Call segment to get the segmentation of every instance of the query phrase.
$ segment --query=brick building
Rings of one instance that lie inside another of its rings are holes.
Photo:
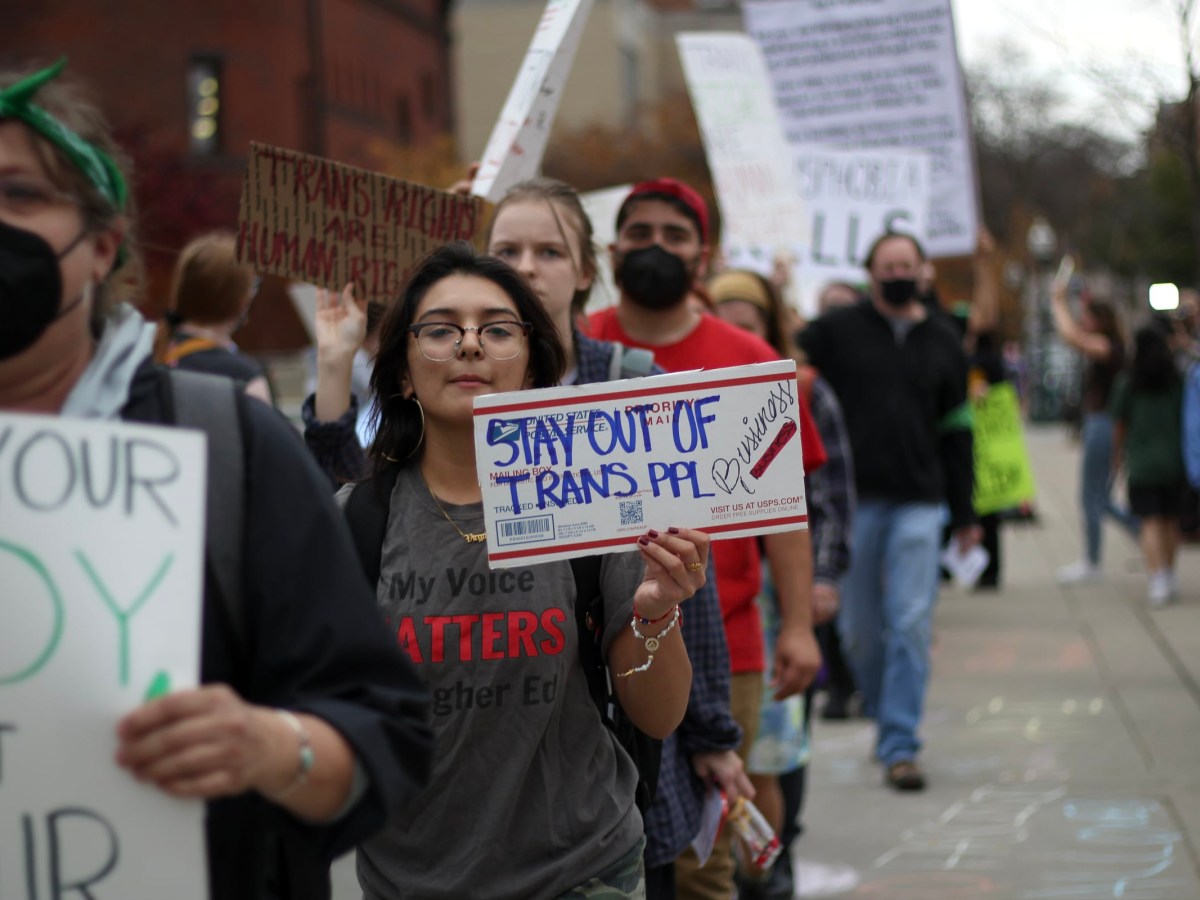
[[[36,3],[16,2],[6,9],[0,67],[9,68],[69,57],[69,71],[90,83],[134,162],[142,244],[148,268],[147,313],[153,315],[161,308],[176,252],[193,234],[218,227],[233,229],[248,143],[258,141],[322,155],[347,163],[370,167],[373,147],[421,144],[453,130],[447,20],[449,0],[203,0],[40,0]],[[261,351],[289,350],[308,342],[280,284],[270,279],[238,341],[245,349]]]

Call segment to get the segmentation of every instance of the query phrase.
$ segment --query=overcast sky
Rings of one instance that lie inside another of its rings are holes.
[[[952,0],[961,58],[967,69],[994,55],[998,37],[1006,37],[1020,44],[1039,68],[1081,100],[1083,108],[1102,101],[1094,79],[1084,73],[1097,65],[1119,74],[1140,96],[1153,97],[1152,81],[1176,99],[1182,98],[1185,87],[1183,53],[1178,25],[1171,13],[1179,0]],[[1147,102],[1143,121],[1135,124],[1144,125],[1154,113]],[[1193,27],[1193,45],[1200,40],[1200,21]],[[1200,19],[1200,2],[1194,3]],[[1137,118],[1133,111],[1127,118]]]

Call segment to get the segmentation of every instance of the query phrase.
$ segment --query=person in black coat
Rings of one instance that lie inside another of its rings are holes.
[[[176,797],[207,802],[209,896],[223,900],[329,897],[328,862],[402,812],[427,779],[430,751],[426,693],[384,627],[350,541],[318,470],[286,422],[267,406],[246,398],[225,381],[194,377],[228,393],[238,427],[225,437],[242,465],[227,490],[241,492],[236,572],[209,554],[203,591],[200,686],[153,699],[116,722],[116,761],[134,777]],[[149,361],[154,329],[121,299],[136,260],[129,234],[133,224],[120,157],[97,111],[60,81],[62,63],[27,77],[0,74],[0,304],[6,316],[0,331],[0,411],[168,425],[176,423],[171,377]]]

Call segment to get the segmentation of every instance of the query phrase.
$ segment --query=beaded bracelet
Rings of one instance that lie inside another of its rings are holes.
[[[678,608],[678,604],[669,609],[657,618],[649,619],[638,613],[635,602],[633,613],[635,618],[643,625],[657,624],[663,621],[673,614]]]
[[[680,606],[676,605],[673,609],[673,617],[666,627],[656,635],[648,636],[642,634],[638,628],[639,617],[635,613],[631,619],[631,628],[636,638],[643,641],[649,657],[645,663],[622,673],[618,673],[618,677],[628,677],[633,674],[647,671],[651,666],[654,660],[654,655],[658,650],[662,639],[679,625],[681,618]]]

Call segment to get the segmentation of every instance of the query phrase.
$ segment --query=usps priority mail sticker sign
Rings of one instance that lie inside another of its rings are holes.
[[[499,568],[598,553],[629,551],[647,530],[679,526],[702,529],[716,540],[807,528],[795,362],[779,361],[747,366],[663,375],[624,381],[491,395],[474,400],[476,462],[487,524],[489,565]]]

